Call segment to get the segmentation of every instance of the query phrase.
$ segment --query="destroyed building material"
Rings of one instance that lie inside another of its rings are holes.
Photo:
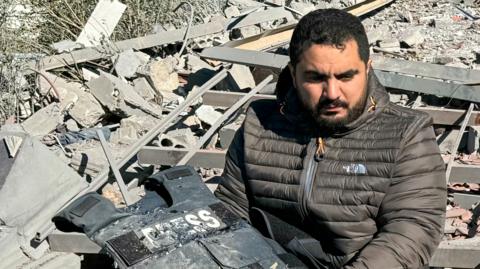
[[[248,102],[250,98],[256,94],[272,80],[274,76],[270,76],[261,82],[260,82],[258,86],[254,88],[247,94],[232,106],[227,109],[210,127],[206,133],[202,136],[193,149],[199,149],[210,140],[208,147],[215,148],[216,141],[218,140],[218,128],[235,113],[239,109]],[[176,165],[186,165],[190,159],[194,156],[194,151],[190,151],[190,152],[183,156],[181,160]]]
[[[248,88],[253,89],[255,86],[255,81],[253,76],[248,66],[243,65],[233,64],[231,68],[229,69],[228,73],[228,77],[217,86],[217,90],[236,91],[240,91],[244,90]]]
[[[220,129],[219,134],[220,144],[222,149],[228,149],[228,148],[233,140],[234,136],[237,131],[241,126],[241,123],[235,122],[226,125]]]
[[[22,266],[22,269],[35,269],[39,268],[46,269],[63,269],[67,268],[72,269],[82,269],[82,258],[78,255],[74,253],[53,252],[49,252],[43,256],[39,259],[29,263]]]
[[[76,49],[79,49],[83,47],[82,44],[75,42],[71,40],[63,40],[52,44],[51,47],[57,51],[59,53],[70,52]]]
[[[22,144],[6,176],[0,189],[0,202],[2,206],[0,209],[0,218],[1,222],[8,226],[17,228],[17,233],[22,236],[23,250],[30,248],[30,241],[35,238],[37,233],[45,224],[50,222],[51,218],[55,215],[57,211],[73,197],[87,186],[86,182],[44,145],[36,139],[28,135],[24,135]],[[0,156],[2,160],[8,159],[8,156]],[[35,202],[32,204],[32,197],[35,197]],[[1,138],[6,135],[0,133]]]
[[[227,26],[227,30],[237,29],[248,26],[256,25],[264,22],[282,19],[287,19],[285,20],[290,21],[294,20],[291,12],[287,11],[282,7],[275,8],[268,8],[264,10],[259,11],[250,13],[244,16],[232,19]]]
[[[210,106],[203,105],[201,106],[195,110],[195,115],[203,122],[211,126],[222,116],[222,114],[214,109],[214,108]]]
[[[74,82],[70,82],[62,78],[46,72],[44,73],[45,77],[41,76],[39,78],[39,87],[41,94],[45,94],[51,90],[52,86],[47,82],[46,77],[50,80],[60,95],[59,98],[62,109],[68,109],[68,113],[76,122],[85,127],[92,127],[102,119],[105,114],[105,112],[99,102],[89,93],[85,91],[81,83]]]
[[[0,226],[0,243],[2,246],[2,250],[0,253],[0,268],[20,268],[22,264],[26,263],[30,260],[23,252],[20,247],[19,238],[17,234],[16,228],[8,227],[4,226]]]
[[[117,0],[100,0],[93,11],[77,39],[76,42],[81,44],[86,47],[99,46],[103,42],[109,39],[115,27],[119,21],[121,17],[127,6],[121,3]]]
[[[419,45],[425,41],[425,38],[420,27],[415,27],[406,30],[401,33],[399,38],[401,43],[404,44],[408,47],[414,47]]]
[[[57,55],[47,56],[39,60],[39,62],[35,61],[29,62],[28,67],[34,69],[38,66],[42,66],[42,70],[49,70],[68,65],[77,64],[102,58],[106,55],[111,55],[115,54],[115,51],[121,51],[129,49],[134,49],[139,50],[182,41],[184,37],[185,29],[180,29],[136,38],[116,42],[113,44],[111,49],[107,50],[103,47],[99,46],[92,48],[87,48]],[[224,30],[224,23],[214,22],[216,23],[210,23],[192,26],[191,31],[190,38],[193,38],[210,34],[221,32]],[[23,73],[28,74],[34,72],[29,69]]]
[[[154,99],[155,97],[155,91],[152,87],[148,82],[146,78],[142,77],[138,78],[133,81],[134,86],[134,90],[144,99],[148,101]]]
[[[64,115],[58,103],[51,103],[51,104],[43,108],[35,113],[21,124],[25,131],[32,136],[41,137],[48,134],[54,130],[57,126],[63,122]]]
[[[132,145],[129,148],[124,154],[118,164],[119,168],[127,163],[132,157],[136,156],[140,149],[155,138],[159,134],[165,131],[168,127],[172,125],[172,121],[182,113],[186,107],[187,107],[197,100],[202,94],[216,85],[221,80],[225,78],[227,74],[225,69],[220,71],[193,94],[188,97],[184,102],[173,111],[163,118],[157,125],[138,140]],[[101,186],[105,184],[108,178],[109,169],[103,169],[97,176],[94,181],[91,182],[88,188],[79,193],[76,197],[79,197],[89,192],[98,190]],[[46,236],[44,230],[42,235]]]
[[[472,86],[461,84],[444,82],[436,80],[421,78],[377,70],[374,65],[375,73],[381,82],[385,87],[441,96],[445,97],[474,102],[480,102],[480,86]],[[258,65],[264,67],[268,67],[277,68],[288,63],[289,57],[284,55],[273,56],[265,52],[250,52],[243,50],[223,47],[222,49],[214,48],[206,50],[205,54],[202,53],[202,57],[231,62],[239,63],[253,66]],[[256,59],[266,60],[270,58],[271,62],[263,62],[259,63]],[[461,78],[468,73],[459,72]],[[442,69],[446,72],[455,71],[450,69]],[[475,80],[474,76],[467,78]],[[446,67],[440,66],[436,66],[441,69]],[[214,52],[218,53],[214,56]]]
[[[146,64],[149,60],[149,56],[141,52],[135,52],[131,49],[122,52],[116,56],[115,56],[113,61],[114,63],[114,68],[118,76],[127,78],[131,78],[135,76],[138,68],[141,66]]]
[[[139,71],[143,75],[144,75],[151,81],[154,88],[158,93],[165,92],[172,92],[179,87],[179,82],[178,75],[175,71],[176,61],[173,57],[163,59],[154,61],[148,64],[143,70]]]
[[[165,147],[182,148],[192,148],[197,143],[198,139],[195,135],[190,128],[183,128],[179,129],[175,129],[160,135],[159,138],[159,146]]]
[[[138,160],[140,164],[163,165],[168,165],[173,166],[177,165],[184,156],[190,152],[194,153],[192,157],[188,160],[187,164],[195,167],[210,168],[219,168],[223,169],[224,167],[226,151],[219,151],[201,149],[197,150],[174,148],[163,148],[151,146],[144,146],[138,153]]]

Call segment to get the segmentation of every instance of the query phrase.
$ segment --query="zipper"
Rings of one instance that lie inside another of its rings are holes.
[[[317,169],[318,163],[324,158],[325,148],[324,139],[320,137],[317,137],[315,143],[310,143],[307,150],[307,159],[308,158],[305,175],[305,179],[302,181],[303,185],[301,188],[302,192],[300,198],[301,196],[300,206],[302,218],[304,219],[308,216],[307,201],[310,199],[312,191],[314,181],[315,173]],[[312,154],[308,154],[309,152]]]

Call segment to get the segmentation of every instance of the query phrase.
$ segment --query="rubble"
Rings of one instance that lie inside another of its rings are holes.
[[[201,106],[195,110],[195,115],[203,122],[211,126],[212,125],[223,115],[219,112],[215,111],[215,109],[211,106],[205,105]]]
[[[263,40],[262,37],[274,36],[279,27],[295,23],[300,16],[316,8],[342,8],[362,2],[354,0],[271,1],[231,0],[224,3],[192,3],[195,7],[195,20],[186,37],[187,21],[182,18],[190,13],[181,10],[170,20],[151,28],[153,34],[115,41],[112,32],[122,13],[129,10],[117,0],[113,1],[101,0],[77,41],[65,40],[52,44],[53,48],[61,54],[44,56],[19,77],[22,91],[18,96],[18,124],[1,125],[1,132],[26,132],[36,137],[25,139],[10,135],[4,137],[0,153],[26,159],[21,143],[30,143],[42,149],[30,152],[33,158],[42,158],[46,150],[51,154],[34,164],[23,165],[37,169],[37,166],[52,167],[55,172],[52,183],[43,181],[46,185],[59,184],[59,189],[43,186],[36,190],[27,190],[27,194],[41,197],[40,190],[57,200],[54,207],[45,206],[45,211],[22,208],[21,193],[12,204],[11,193],[3,194],[4,187],[0,187],[0,199],[7,205],[0,212],[9,209],[35,211],[37,215],[25,213],[25,220],[38,222],[24,231],[0,225],[0,241],[6,249],[0,257],[0,267],[13,268],[21,264],[31,269],[38,265],[79,268],[79,255],[48,252],[48,241],[35,248],[26,243],[38,230],[43,231],[44,221],[53,212],[52,208],[62,206],[90,181],[91,186],[100,178],[108,179],[108,161],[95,136],[81,136],[99,128],[111,131],[108,145],[117,161],[143,150],[137,145],[153,130],[164,130],[150,137],[150,148],[166,147],[168,152],[162,158],[173,160],[159,160],[159,167],[176,164],[178,155],[198,146],[200,139],[222,116],[222,111],[231,98],[238,98],[270,74],[278,76],[278,69],[250,67],[234,61],[231,65],[198,57],[202,48],[217,46],[282,53],[288,50],[283,36]],[[479,7],[473,1],[453,2],[428,0],[423,2],[396,1],[386,8],[362,17],[373,50],[388,57],[459,67],[470,70],[479,69],[480,53],[477,48],[480,35],[478,24]],[[479,147],[480,141],[477,127],[468,127],[458,149],[453,148],[461,119],[451,126],[436,127],[437,139],[446,161],[458,151],[455,162],[465,165],[480,166]],[[478,182],[450,182],[448,188],[450,196],[445,225],[445,239],[465,239],[468,235],[468,224],[472,216],[472,208],[463,208],[452,198],[452,194],[480,194]],[[389,89],[390,100],[398,105],[417,108],[445,107],[463,109],[464,103],[423,93]],[[206,158],[196,157],[203,165],[227,149],[244,118],[244,110],[213,134],[199,149],[212,155]],[[156,166],[142,165],[134,156],[120,171],[131,192],[138,198],[142,195],[141,180],[150,174]],[[194,100],[172,121],[159,126],[169,114],[179,108],[203,85],[225,67],[229,68],[227,77],[210,88],[208,94],[218,94],[218,100]],[[125,206],[116,182],[94,189],[120,206]],[[222,173],[219,168],[197,167],[205,180]],[[29,176],[25,180],[21,170],[15,178],[22,178],[21,183],[37,186]],[[274,94],[275,83],[263,89],[262,94]],[[257,42],[258,46],[242,47],[246,41]],[[99,31],[92,26],[95,19],[104,29]],[[180,56],[179,49],[186,39],[186,49]],[[472,80],[457,82],[471,85],[480,82]],[[434,80],[451,82],[438,75]],[[70,189],[66,187],[72,180],[76,185]],[[1,168],[12,165],[10,158]],[[213,189],[217,182],[207,181]],[[35,78],[37,85],[29,85]],[[222,166],[219,159],[214,165]],[[49,146],[49,151],[41,142]],[[457,5],[469,14],[462,12]]]

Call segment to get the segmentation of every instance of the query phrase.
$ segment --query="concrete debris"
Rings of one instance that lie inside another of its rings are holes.
[[[241,16],[239,15],[241,14],[237,6],[229,6],[231,7],[227,7],[224,11],[225,17],[229,18]]]
[[[176,129],[168,132],[159,136],[159,146],[165,147],[184,148],[190,148],[196,145],[198,139],[195,135],[190,128],[184,128],[180,129]]]
[[[110,142],[114,144],[122,144],[127,145],[132,144],[137,141],[140,137],[153,128],[159,121],[159,119],[148,115],[143,116],[131,116],[120,121],[120,128],[113,132],[111,137]]]
[[[289,7],[305,15],[311,11],[315,10],[316,8],[314,4],[309,2],[302,2],[295,0],[296,1],[291,1]],[[298,18],[298,15],[295,16]]]
[[[115,27],[119,21],[121,17],[127,6],[121,3],[117,0],[100,0],[97,4],[95,8],[82,31],[75,42],[82,44],[86,47],[97,46],[110,37]]]
[[[83,127],[92,127],[102,119],[105,114],[105,112],[100,104],[90,93],[86,92],[84,87],[79,83],[67,81],[64,79],[49,73],[43,74],[52,82],[55,88],[60,95],[59,97],[62,110],[66,110],[69,115]],[[39,87],[41,94],[45,95],[48,92],[52,91],[52,87],[43,76],[39,76]]]
[[[89,81],[91,80],[99,77],[99,74],[90,70],[86,68],[82,68],[82,72],[83,78],[85,81]]]
[[[28,251],[29,256],[39,254],[40,248],[33,250],[29,243],[44,224],[51,220],[58,210],[81,190],[87,186],[86,182],[44,145],[34,138],[28,135],[23,135],[23,143],[16,155],[15,159],[11,159],[8,155],[2,154],[0,158],[1,165],[4,169],[4,180],[0,190],[0,202],[2,206],[0,210],[0,222],[10,227],[16,227],[17,233],[22,239],[20,243],[24,251]],[[34,203],[31,202],[34,196]],[[0,132],[0,137],[4,136]]]
[[[115,63],[114,67],[116,72],[118,76],[127,78],[131,78],[135,76],[138,68],[143,65],[149,62],[150,57],[146,54],[141,52],[135,52],[131,49],[125,51],[114,57],[113,63]]]
[[[217,85],[217,89],[221,90],[232,91],[242,91],[248,88],[254,88],[256,84],[253,75],[250,70],[248,66],[236,64],[233,64],[231,68],[229,69],[228,73],[228,77]]]
[[[399,40],[395,39],[389,39],[387,40],[381,40],[378,45],[379,45],[380,48],[389,52],[399,52],[400,50],[400,44]]]
[[[176,61],[173,57],[170,57],[165,59],[160,60],[156,60],[150,63],[140,72],[146,76],[150,79],[155,90],[159,93],[163,91],[171,92],[177,89],[179,85],[178,75],[175,71]]]
[[[82,269],[82,258],[74,253],[51,252],[44,255],[39,259],[29,263],[22,266],[23,269],[35,269],[39,268],[46,269],[62,269],[66,268],[77,269]]]
[[[25,131],[32,136],[40,137],[48,134],[54,130],[57,126],[63,122],[64,114],[60,107],[58,103],[52,103],[38,111],[26,120],[21,124]]]
[[[65,121],[65,125],[68,131],[72,132],[76,132],[80,131],[80,129],[77,123],[77,122],[72,119],[68,119],[70,120]]]
[[[211,106],[205,105],[203,105],[201,106],[195,110],[195,115],[203,122],[211,126],[212,125],[223,115],[221,113],[217,111]]]
[[[233,39],[246,38],[257,35],[261,33],[261,28],[258,26],[253,25],[249,26],[246,26],[241,28],[237,28],[232,30],[231,36]]]
[[[82,48],[83,46],[82,44],[75,42],[71,40],[63,40],[52,44],[51,47],[57,51],[59,53],[70,52],[74,50]]]
[[[20,247],[19,238],[15,228],[8,227],[4,226],[0,226],[0,241],[2,245],[2,250],[0,253],[0,268],[20,268],[22,264],[26,263],[30,260],[23,252]]]
[[[219,132],[219,136],[220,144],[222,149],[228,149],[233,139],[235,134],[237,131],[241,126],[241,122],[233,122],[221,128]]]
[[[400,41],[408,47],[412,47],[417,46],[421,44],[425,41],[425,38],[422,32],[422,31],[421,27],[417,27],[415,28],[411,28],[404,31],[400,34]]]
[[[201,128],[201,122],[197,116],[193,115],[189,116],[184,120],[182,122],[183,125],[190,128],[193,131],[195,131]]]
[[[153,100],[155,97],[155,91],[149,83],[146,78],[142,77],[133,80],[134,90],[144,99],[148,101]]]

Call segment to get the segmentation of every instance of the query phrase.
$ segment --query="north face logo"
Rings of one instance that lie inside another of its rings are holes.
[[[366,166],[362,164],[349,164],[351,165],[347,165],[343,166],[343,168],[346,172],[348,174],[361,175],[365,175],[367,171],[366,170]]]

